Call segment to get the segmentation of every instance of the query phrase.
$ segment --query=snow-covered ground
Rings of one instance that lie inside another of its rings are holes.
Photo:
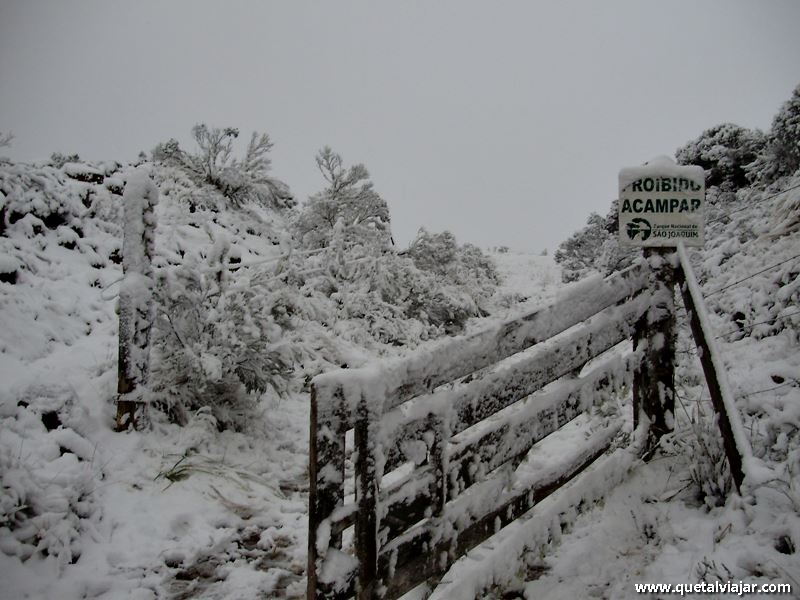
[[[67,180],[66,172],[22,173],[5,183],[30,188],[29,201],[59,204],[58,222],[44,222],[31,211],[18,210],[0,245],[0,349],[0,472],[3,488],[0,503],[0,599],[87,598],[303,598],[307,535],[308,396],[299,391],[263,403],[263,414],[243,432],[220,431],[206,412],[194,414],[185,428],[157,420],[147,433],[112,433],[116,387],[117,319],[114,310],[120,245],[114,165],[105,165],[107,184]],[[582,514],[547,555],[532,554],[521,558],[512,587],[528,598],[633,598],[633,582],[672,583],[721,580],[791,583],[800,594],[800,482],[800,405],[797,303],[800,286],[798,231],[774,238],[773,208],[780,197],[761,202],[743,197],[737,216],[711,225],[708,248],[693,253],[738,402],[755,451],[774,471],[774,480],[726,502],[720,490],[726,488],[724,467],[719,467],[719,443],[691,340],[683,334],[679,342],[679,404],[675,437],[666,441],[659,458],[638,468],[598,506]],[[525,300],[468,325],[471,331],[553,298],[560,285],[560,271],[548,256],[494,253],[503,281],[501,292]],[[242,263],[268,260],[281,252],[278,224],[268,215],[250,215],[246,223],[222,212],[213,227],[237,232]],[[162,201],[158,210],[163,257],[209,242],[209,231]],[[708,294],[729,285],[725,293]]]

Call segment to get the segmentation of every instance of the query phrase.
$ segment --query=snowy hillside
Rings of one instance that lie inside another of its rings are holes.
[[[295,551],[294,536],[305,536],[302,526],[288,529],[287,513],[302,516],[304,414],[292,419],[293,412],[305,409],[301,400],[292,396],[256,428],[260,435],[219,434],[210,415],[196,414],[186,428],[157,422],[152,433],[120,435],[111,432],[116,381],[117,323],[114,297],[121,275],[121,190],[126,170],[115,164],[96,167],[67,165],[64,169],[4,166],[2,183],[9,226],[1,239],[4,277],[0,298],[0,368],[3,383],[0,451],[3,491],[0,565],[3,598],[157,597],[182,588],[181,567],[198,563],[224,549],[280,562],[284,570],[246,568],[262,589],[271,589],[304,568],[302,551]],[[161,183],[158,245],[161,264],[208,247],[220,230],[236,236],[236,256],[245,264],[276,257],[281,252],[275,217],[250,209],[246,215],[185,209],[171,195],[183,189],[167,175]],[[232,586],[240,574],[227,579]]]
[[[400,355],[443,336],[477,331],[556,299],[564,273],[573,277],[635,259],[618,254],[607,221],[592,218],[595,246],[574,245],[569,261],[557,266],[548,256],[502,252],[486,254],[446,233],[421,232],[409,248],[399,253],[391,240],[387,205],[374,190],[363,165],[348,167],[327,147],[316,158],[329,186],[296,209],[287,187],[246,161],[209,166],[170,142],[157,147],[158,159],[138,166],[114,163],[46,165],[0,164],[0,599],[89,598],[304,598],[307,553],[309,380],[321,372]],[[525,526],[512,527],[456,565],[438,597],[633,598],[635,583],[721,581],[800,584],[800,308],[800,174],[779,171],[767,159],[757,167],[770,177],[750,186],[739,172],[723,172],[708,198],[706,246],[690,253],[753,452],[769,476],[735,495],[685,313],[679,312],[676,431],[663,439],[654,460],[636,465],[630,478],[584,513],[549,551],[521,556],[492,549],[516,547]],[[151,177],[160,195],[155,210],[154,294],[159,305],[151,352],[151,378],[144,393],[150,419],[138,430],[114,433],[119,321],[116,309],[122,276],[123,194],[136,168],[141,182]],[[697,155],[719,157],[721,145],[715,136]],[[234,130],[195,129],[198,136],[232,136]],[[560,519],[558,503],[547,508]]]
[[[190,414],[184,427],[155,416],[150,432],[113,433],[118,324],[115,307],[121,274],[122,223],[121,193],[132,168],[113,163],[99,165],[67,164],[62,168],[5,163],[0,171],[4,199],[0,296],[0,401],[0,467],[3,489],[0,518],[0,598],[68,598],[253,597],[301,597],[305,591],[308,397],[301,383],[329,360],[360,364],[378,352],[398,352],[340,321],[339,332],[346,337],[334,339],[322,323],[310,319],[290,338],[306,350],[304,365],[284,395],[263,394],[255,416],[243,431],[218,430],[218,417],[205,409]],[[205,270],[219,240],[228,240],[229,270],[234,276],[274,277],[279,265],[297,270],[285,257],[293,251],[286,239],[287,222],[280,212],[248,204],[237,210],[220,210],[221,197],[195,186],[176,169],[158,168],[154,173],[161,197],[157,207],[156,268],[163,271],[188,263]],[[560,280],[556,268],[547,258],[498,253],[495,258],[506,281],[498,294],[500,315],[521,296],[534,303]],[[321,301],[310,306],[314,310],[331,310]]]

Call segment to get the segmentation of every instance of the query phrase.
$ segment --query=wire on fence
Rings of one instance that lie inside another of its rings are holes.
[[[705,299],[737,285],[754,277],[795,259],[800,258],[800,254],[798,254],[761,270],[716,290],[705,295]]]
[[[709,225],[722,221],[731,216],[752,207],[750,205],[746,205],[735,210],[726,213],[715,219],[710,220],[706,223]],[[777,197],[787,192],[800,188],[800,184],[787,188],[781,191],[766,197],[760,199],[756,202],[763,202]]]
[[[785,387],[794,385],[797,383],[795,380],[791,380],[776,386],[744,394],[737,396],[740,398],[745,398],[751,396],[776,390]]]
[[[759,325],[774,323],[787,318],[800,314],[800,310],[798,310],[793,312],[773,318],[767,320],[761,321],[744,326],[741,327],[716,336],[715,339],[719,339],[735,333],[743,333],[752,329]]]

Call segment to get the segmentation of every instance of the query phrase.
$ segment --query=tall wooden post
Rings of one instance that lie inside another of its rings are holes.
[[[378,527],[377,504],[379,475],[377,471],[374,430],[377,425],[374,416],[370,414],[367,398],[362,397],[358,408],[354,430],[356,483],[356,493],[358,508],[355,523],[356,554],[359,562],[358,582],[356,588],[356,600],[371,600],[379,595],[376,588],[377,582],[378,547],[377,542]]]
[[[662,435],[673,430],[675,395],[674,363],[675,359],[675,308],[674,295],[675,275],[673,262],[675,257],[674,248],[644,248],[644,255],[651,268],[649,288],[653,291],[653,302],[650,308],[637,324],[634,337],[634,350],[643,352],[638,367],[634,372],[633,387],[634,429],[643,422],[647,423],[647,440],[644,447],[644,456],[649,458]]]
[[[345,450],[345,433],[347,429],[344,394],[339,384],[332,391],[329,383],[321,390],[317,384],[312,383],[310,415],[309,490],[309,519],[307,600],[316,600],[335,597],[318,578],[322,570],[325,555],[330,548],[340,549],[342,544],[341,533],[333,534],[323,543],[318,543],[321,528],[325,520],[344,500]]]

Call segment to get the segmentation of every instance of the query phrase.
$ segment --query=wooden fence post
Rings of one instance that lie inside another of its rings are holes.
[[[748,442],[743,436],[738,440],[735,431],[744,432],[727,379],[725,368],[719,359],[713,343],[713,335],[705,329],[708,322],[707,312],[685,248],[679,247],[680,266],[678,276],[681,291],[689,319],[691,330],[697,346],[699,355],[712,403],[717,415],[717,421],[731,473],[737,492],[741,493],[745,475],[744,465],[745,459],[753,454]]]
[[[311,395],[309,477],[309,521],[307,595],[308,600],[314,600],[325,597],[325,592],[321,588],[318,577],[324,556],[319,556],[317,541],[319,529],[323,522],[344,500],[344,472],[346,420],[343,413],[344,405],[343,392],[340,385],[332,395],[321,398],[317,386],[312,384]],[[328,547],[341,548],[341,533],[329,540]]]
[[[675,311],[674,294],[675,276],[673,263],[674,249],[646,248],[643,256],[651,264],[650,282],[649,286],[653,294],[653,304],[636,325],[634,337],[634,350],[642,350],[641,360],[633,374],[633,390],[634,430],[645,419],[648,424],[647,440],[644,446],[644,456],[650,456],[661,436],[673,429],[675,394],[674,364],[675,358]]]
[[[378,549],[377,540],[378,526],[377,501],[379,486],[376,462],[374,430],[377,424],[367,405],[368,399],[362,397],[358,406],[354,429],[356,484],[356,495],[358,507],[355,522],[355,534],[356,550],[359,566],[357,589],[357,600],[370,600],[376,596]]]

